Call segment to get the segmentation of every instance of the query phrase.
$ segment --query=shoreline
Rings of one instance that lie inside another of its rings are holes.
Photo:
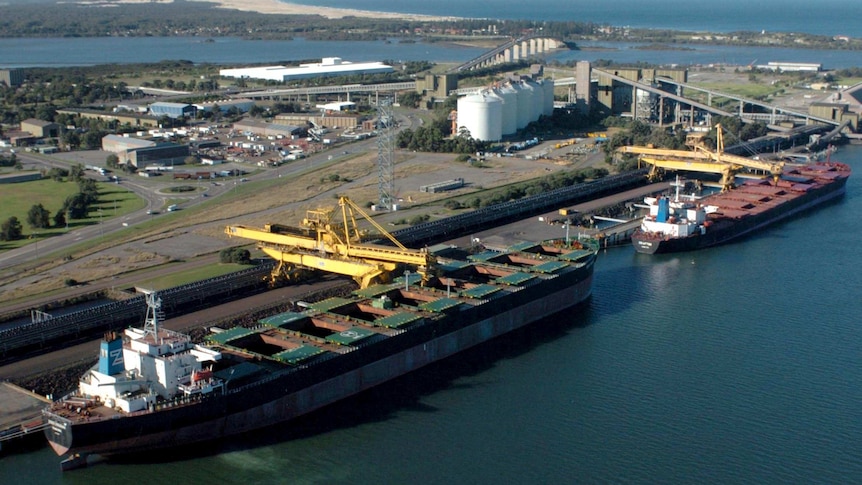
[[[212,3],[217,8],[265,14],[298,15],[317,15],[329,19],[339,19],[347,17],[407,20],[445,21],[462,19],[458,17],[446,17],[418,14],[383,12],[355,9],[349,9],[329,7],[321,7],[284,2],[277,0],[188,0],[186,1]],[[99,0],[91,1],[86,0],[74,2],[82,5],[103,6],[107,7],[125,4],[154,3],[163,3],[167,4],[174,3],[174,0]]]

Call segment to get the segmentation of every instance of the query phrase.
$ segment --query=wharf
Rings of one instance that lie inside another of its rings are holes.
[[[45,425],[41,410],[52,401],[7,382],[1,382],[0,387],[0,407],[3,411],[0,415],[0,449],[12,440],[20,439],[35,433],[42,437],[41,431]]]
[[[460,237],[446,242],[450,244],[466,247],[478,241],[487,247],[502,248],[523,242],[566,237],[566,227],[559,223],[547,223],[554,220],[558,221],[562,218],[558,212],[554,211],[512,223],[499,226],[492,229],[477,232],[467,237]],[[629,221],[601,229],[583,227],[573,225],[569,227],[569,236],[574,239],[581,235],[597,239],[602,248],[627,245],[635,229],[640,227],[642,217],[637,217]],[[567,207],[573,214],[594,212],[598,209],[630,201],[641,202],[645,196],[657,194],[668,190],[668,182],[659,182]]]

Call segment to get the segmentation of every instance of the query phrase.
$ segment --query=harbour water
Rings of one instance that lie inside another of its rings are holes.
[[[178,37],[144,37],[116,38],[102,37],[98,38],[46,38],[40,39],[0,38],[0,67],[56,67],[93,65],[103,63],[140,63],[167,60],[186,60],[201,64],[245,65],[255,63],[287,63],[336,56],[351,61],[428,61],[440,63],[463,63],[484,53],[487,49],[440,43],[399,43],[397,39],[389,41],[310,41],[302,38],[280,41],[247,40],[222,36],[206,43],[200,38]],[[628,42],[590,42],[579,42],[580,50],[560,51],[547,57],[547,61],[554,62],[610,60],[621,64],[642,62],[664,65],[695,65],[724,64],[747,65],[753,62],[785,61],[818,63],[828,70],[862,66],[862,54],[858,51],[764,47],[717,46],[691,44],[675,44],[673,49],[644,49],[642,45]]]
[[[844,198],[763,231],[738,243],[692,253],[657,256],[637,255],[630,247],[604,251],[596,266],[594,295],[586,306],[565,316],[503,339],[305,419],[187,455],[145,457],[126,463],[109,462],[62,475],[55,455],[48,448],[0,457],[0,483],[125,483],[143,480],[155,483],[439,483],[855,483],[862,479],[862,351],[861,300],[862,263],[857,244],[862,238],[862,175],[862,146],[843,146],[834,157],[854,167]]]

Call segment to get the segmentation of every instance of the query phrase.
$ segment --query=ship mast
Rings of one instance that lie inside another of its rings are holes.
[[[158,323],[158,319],[161,313],[160,311],[162,303],[162,299],[157,296],[157,292],[153,291],[146,291],[147,313],[143,330],[145,336],[149,334],[153,334],[153,341],[158,344],[159,342]]]

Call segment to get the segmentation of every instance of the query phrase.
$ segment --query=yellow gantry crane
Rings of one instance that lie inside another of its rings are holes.
[[[765,176],[779,177],[785,165],[781,162],[772,162],[757,160],[725,153],[724,148],[723,131],[721,125],[717,123],[717,151],[711,151],[700,143],[691,143],[693,151],[665,149],[637,146],[625,146],[617,149],[618,153],[639,155],[639,160],[651,165],[650,179],[655,180],[659,178],[661,170],[689,171],[720,174],[722,176],[721,183],[724,191],[733,186],[734,176],[744,169],[754,170]]]
[[[262,229],[238,225],[227,226],[225,232],[229,235],[257,241],[260,249],[279,263],[273,272],[271,282],[275,284],[281,280],[294,281],[300,279],[306,270],[319,270],[350,276],[363,288],[373,284],[389,281],[393,272],[404,266],[411,267],[425,279],[437,261],[425,250],[408,249],[374,220],[362,209],[346,197],[340,197],[339,202],[341,221],[335,221],[335,208],[308,210],[300,228],[276,224],[268,224]],[[391,247],[365,242],[366,236],[357,226],[355,213],[360,215],[397,247]]]

